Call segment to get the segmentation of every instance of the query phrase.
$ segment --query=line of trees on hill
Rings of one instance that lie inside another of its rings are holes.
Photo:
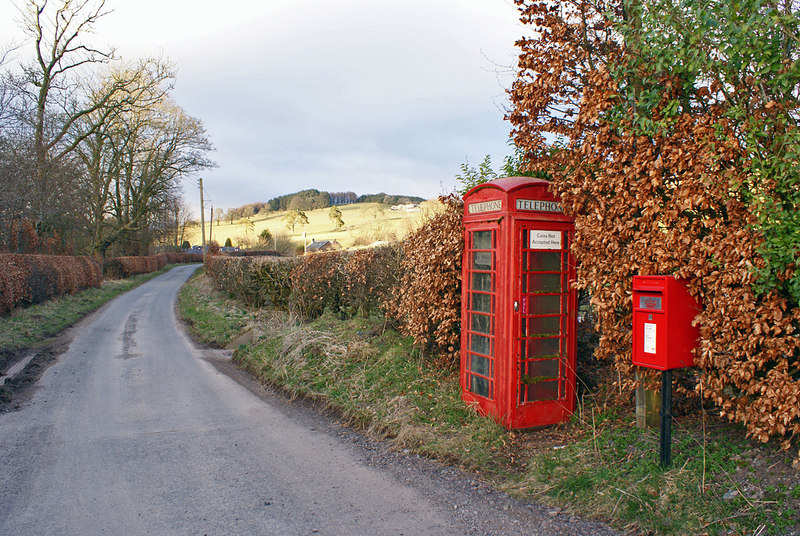
[[[273,198],[266,202],[249,203],[235,208],[230,208],[226,213],[221,211],[215,217],[216,222],[224,220],[232,223],[236,220],[251,217],[260,213],[292,210],[299,211],[311,210],[333,206],[357,203],[379,203],[387,205],[414,204],[423,202],[425,199],[417,196],[391,195],[382,192],[377,194],[359,195],[353,192],[326,192],[315,189],[308,189],[301,191]]]
[[[0,53],[0,250],[19,252],[141,254],[154,244],[180,244],[189,214],[180,197],[181,180],[213,164],[206,155],[212,148],[201,122],[184,111],[171,97],[176,68],[164,58],[148,58],[126,62],[117,57],[113,48],[99,47],[90,40],[93,27],[108,12],[104,0],[69,1],[23,0],[19,4],[22,28],[29,38],[26,45]]]

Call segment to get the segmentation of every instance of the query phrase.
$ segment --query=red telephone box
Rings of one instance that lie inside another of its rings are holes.
[[[570,283],[575,279],[575,266],[569,249],[574,233],[574,221],[564,214],[560,200],[550,193],[547,180],[521,177],[508,177],[478,185],[465,194],[464,233],[465,247],[462,284],[462,341],[460,379],[463,399],[508,428],[521,428],[558,423],[569,418],[575,409],[577,292]]]

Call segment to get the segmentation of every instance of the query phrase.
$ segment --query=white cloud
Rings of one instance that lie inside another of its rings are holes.
[[[175,99],[189,114],[202,119],[217,149],[213,156],[220,166],[204,174],[206,189],[217,206],[228,207],[281,195],[301,188],[344,189],[365,193],[385,192],[430,197],[441,193],[443,183],[452,187],[454,175],[466,158],[475,165],[489,152],[497,163],[508,151],[507,138],[510,128],[503,120],[504,89],[513,79],[502,70],[515,62],[514,42],[523,34],[512,0],[228,0],[214,3],[192,0],[108,0],[114,10],[97,29],[96,40],[118,44],[122,57],[165,54],[179,66]],[[0,5],[0,20],[5,20],[9,7]],[[193,187],[187,187],[188,198],[193,201]]]

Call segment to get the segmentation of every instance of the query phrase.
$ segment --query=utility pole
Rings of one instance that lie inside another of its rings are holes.
[[[200,193],[200,201],[201,223],[201,234],[202,238],[203,258],[204,265],[206,261],[206,243],[205,239],[204,216],[203,189],[203,178],[198,178]]]
[[[212,203],[210,210],[210,214],[209,239],[209,244],[212,240],[213,222],[213,205]]]

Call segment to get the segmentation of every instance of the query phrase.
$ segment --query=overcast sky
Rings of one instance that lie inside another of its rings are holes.
[[[112,11],[96,28],[95,41],[117,46],[119,55],[128,60],[160,54],[174,61],[178,70],[174,99],[190,114],[202,120],[217,151],[211,155],[219,167],[202,172],[206,192],[215,207],[228,208],[305,189],[415,195],[429,198],[455,189],[454,176],[465,161],[476,166],[489,153],[497,167],[508,152],[509,125],[503,118],[516,57],[514,42],[525,33],[511,0],[106,0]],[[0,0],[0,35],[5,42],[14,38],[17,0]],[[197,190],[194,179],[185,185],[186,199],[196,206]],[[30,46],[18,54],[30,57]]]

